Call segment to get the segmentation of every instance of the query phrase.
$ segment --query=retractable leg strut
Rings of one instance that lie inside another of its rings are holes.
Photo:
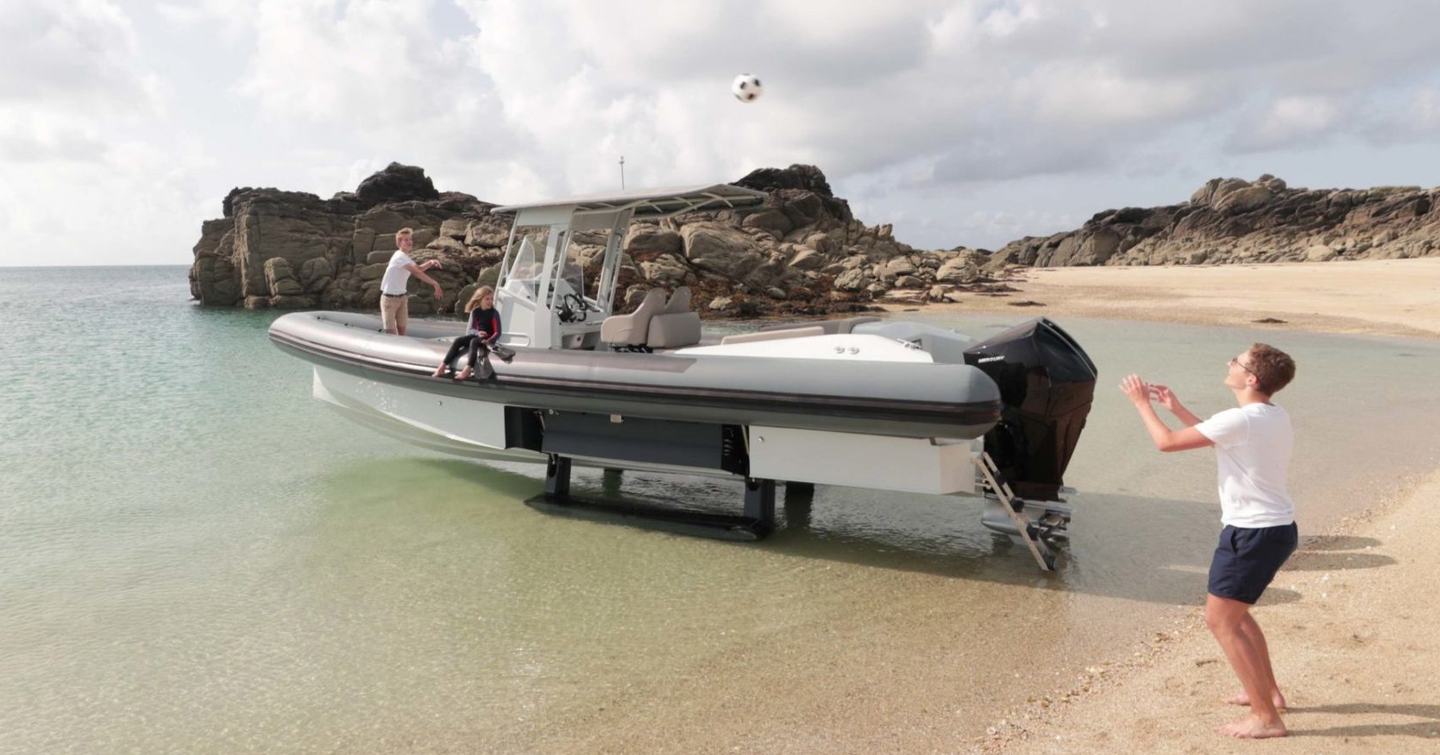
[[[612,498],[596,498],[572,495],[570,486],[572,459],[552,452],[547,459],[544,494],[526,500],[527,505],[549,513],[603,520],[612,520],[689,535],[729,540],[752,541],[763,539],[775,530],[776,484],[774,480],[745,478],[743,513],[739,515],[695,512],[649,502]],[[621,469],[606,469],[607,496],[619,493]]]
[[[545,496],[560,498],[569,496],[570,485],[571,459],[551,453],[548,458],[546,470],[545,489]]]
[[[750,521],[749,527],[761,538],[769,534],[775,529],[775,508],[776,494],[775,481],[750,478],[746,477],[743,516]]]
[[[1019,536],[1024,542],[1041,569],[1045,571],[1056,571],[1056,562],[1054,553],[1044,538],[1041,528],[1028,517],[1024,510],[1025,502],[1014,495],[997,466],[987,452],[982,452],[973,458],[987,487],[998,499],[1001,507],[1013,521]]]

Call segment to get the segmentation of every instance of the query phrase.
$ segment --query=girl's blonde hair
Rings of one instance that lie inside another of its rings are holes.
[[[479,305],[482,299],[488,295],[493,296],[494,290],[489,286],[480,286],[472,295],[464,307],[464,312],[468,314]]]

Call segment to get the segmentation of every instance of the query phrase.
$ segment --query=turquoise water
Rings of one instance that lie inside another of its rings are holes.
[[[1301,376],[1281,397],[1299,430],[1294,485],[1304,529],[1317,531],[1440,462],[1430,436],[1440,403],[1426,388],[1440,369],[1440,347],[1428,342],[1081,320],[1063,322],[1103,369],[1097,404],[1067,481],[1081,490],[1065,571],[1040,577],[1023,552],[979,526],[979,502],[821,487],[809,509],[791,509],[789,527],[759,546],[733,545],[545,516],[519,503],[541,489],[538,468],[483,466],[428,454],[351,425],[311,398],[308,367],[271,347],[264,333],[274,313],[204,310],[189,304],[184,267],[0,270],[0,658],[0,751],[620,749],[694,742],[751,748],[852,725],[797,713],[844,699],[867,729],[908,720],[905,702],[944,700],[933,724],[964,740],[1003,709],[1146,637],[1149,624],[1199,599],[1216,522],[1212,458],[1203,454],[1155,454],[1114,385],[1129,370],[1168,381],[1200,415],[1225,408],[1224,361],[1252,340],[1269,340],[1296,354]],[[715,480],[626,475],[628,491],[715,509],[738,507],[738,488]],[[910,668],[914,681],[882,702],[861,695],[871,668]],[[979,335],[1032,313],[1007,318],[929,319]],[[770,693],[783,688],[796,713],[786,716]],[[575,485],[598,491],[602,481],[587,471]],[[1277,583],[1275,600],[1304,600]]]

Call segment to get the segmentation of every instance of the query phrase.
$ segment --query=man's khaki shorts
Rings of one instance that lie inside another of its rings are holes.
[[[383,330],[392,334],[398,334],[408,326],[408,296],[390,296],[382,295],[380,303]]]

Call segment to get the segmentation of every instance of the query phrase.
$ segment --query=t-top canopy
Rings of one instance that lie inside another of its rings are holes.
[[[768,196],[764,192],[728,184],[646,189],[614,194],[597,194],[511,205],[494,208],[493,213],[509,213],[530,209],[573,206],[577,212],[606,212],[633,209],[635,218],[655,218],[693,210],[748,207],[760,204]]]

